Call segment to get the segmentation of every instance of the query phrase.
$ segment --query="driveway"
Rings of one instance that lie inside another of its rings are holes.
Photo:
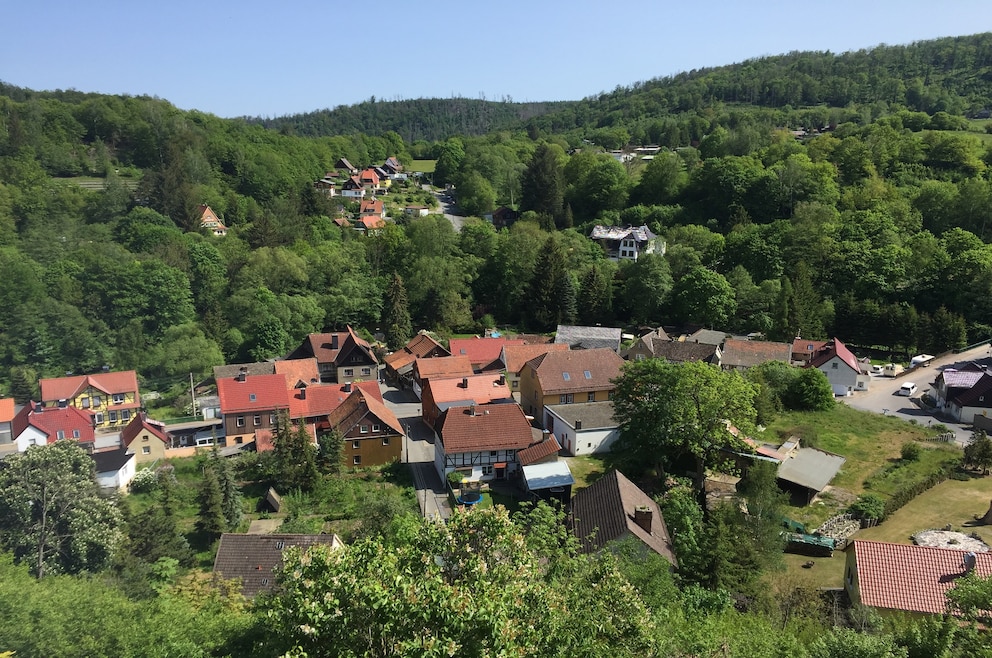
[[[841,401],[853,408],[880,414],[895,416],[907,421],[914,420],[918,423],[927,426],[933,423],[942,423],[955,433],[955,442],[962,447],[970,441],[971,433],[971,426],[953,422],[945,417],[938,416],[926,407],[921,407],[916,399],[927,393],[938,374],[944,369],[960,367],[971,362],[978,362],[989,367],[992,362],[989,357],[989,344],[984,344],[965,352],[949,355],[935,360],[928,366],[915,369],[897,378],[878,376],[872,376],[869,391],[857,392]],[[898,391],[902,385],[908,382],[914,382],[918,387],[917,395],[911,397],[899,396]]]
[[[465,219],[465,216],[459,214],[460,212],[455,202],[445,200],[445,193],[436,192],[435,195],[439,204],[440,211],[444,214],[445,218],[451,222],[456,232],[460,232]]]
[[[423,517],[445,519],[450,516],[451,512],[446,489],[434,465],[434,433],[421,421],[421,404],[412,391],[396,388],[380,382],[380,388],[386,405],[397,417],[405,431],[403,461],[409,464],[417,492],[418,501]]]

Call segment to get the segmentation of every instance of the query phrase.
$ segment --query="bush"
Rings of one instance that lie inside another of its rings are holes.
[[[453,488],[459,487],[465,477],[464,473],[459,471],[453,471],[447,474],[447,480],[450,486]]]
[[[912,462],[919,461],[922,450],[918,443],[912,442],[905,442],[901,448],[901,458],[903,461]]]
[[[860,495],[858,500],[849,507],[848,511],[859,519],[880,520],[885,517],[886,508],[886,504],[884,500],[876,494],[869,493]]]
[[[148,493],[157,489],[159,485],[159,481],[158,474],[150,468],[146,467],[136,473],[130,484],[130,489],[131,493]]]

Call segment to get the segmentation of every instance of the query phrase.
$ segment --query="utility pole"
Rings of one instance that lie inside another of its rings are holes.
[[[190,379],[190,385],[192,405],[192,416],[195,418],[197,414],[195,391],[192,372],[189,373]]]

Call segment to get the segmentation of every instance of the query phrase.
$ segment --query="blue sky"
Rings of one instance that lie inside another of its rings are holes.
[[[4,27],[0,47],[0,80],[23,87],[158,96],[184,109],[198,109],[224,117],[284,115],[355,103],[373,96],[384,99],[455,96],[523,101],[577,99],[650,78],[797,50],[845,51],[992,30],[988,1],[848,0],[814,3],[761,0],[656,1],[550,0],[416,0],[361,2],[284,0],[280,2],[185,0],[152,3],[144,0],[10,0],[2,13]]]

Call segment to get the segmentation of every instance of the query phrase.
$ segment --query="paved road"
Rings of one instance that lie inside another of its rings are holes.
[[[896,416],[908,421],[912,419],[923,425],[940,422],[944,424],[955,433],[956,443],[963,446],[971,439],[971,426],[953,422],[945,417],[937,417],[929,410],[921,407],[913,400],[927,392],[939,373],[946,368],[959,367],[971,362],[977,361],[990,366],[989,345],[985,344],[968,351],[934,360],[929,366],[918,368],[898,378],[873,376],[868,391],[856,393],[842,400],[851,407],[876,413]],[[907,382],[914,382],[918,387],[918,393],[911,398],[897,395],[899,388]]]
[[[434,465],[434,433],[421,421],[421,405],[412,391],[398,389],[384,384],[380,385],[386,405],[397,417],[406,432],[403,460],[410,465],[422,514],[428,518],[449,518],[451,511],[446,490]]]
[[[444,193],[438,192],[434,192],[440,206],[440,210],[451,223],[456,231],[460,232],[466,216],[458,214],[460,211],[454,201],[446,201]]]

